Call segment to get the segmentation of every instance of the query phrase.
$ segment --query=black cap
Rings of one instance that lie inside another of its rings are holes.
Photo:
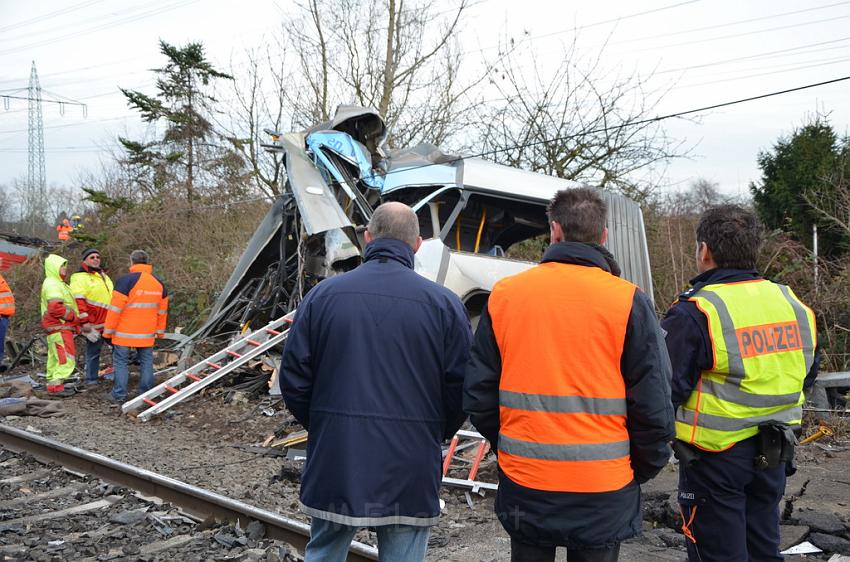
[[[94,253],[100,254],[99,250],[95,248],[88,248],[83,252],[82,256],[82,260],[84,260],[90,255]]]

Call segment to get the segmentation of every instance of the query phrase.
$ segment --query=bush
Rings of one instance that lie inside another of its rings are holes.
[[[268,208],[264,202],[190,210],[183,202],[174,201],[155,207],[141,206],[116,214],[106,221],[92,220],[87,226],[87,235],[103,241],[98,247],[103,257],[103,265],[113,281],[128,272],[130,251],[142,249],[150,254],[155,274],[162,280],[169,292],[170,299],[169,332],[180,325],[189,330],[200,325],[235,267],[243,250]],[[43,264],[46,253],[40,255],[11,270],[6,276],[16,296],[17,312],[13,320],[13,329],[21,334],[31,334],[39,330],[39,311],[40,289],[44,277]],[[54,252],[67,258],[72,272],[79,268],[81,253],[89,246],[87,242],[74,241]]]

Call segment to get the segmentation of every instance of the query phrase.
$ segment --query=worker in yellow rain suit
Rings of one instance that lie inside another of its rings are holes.
[[[74,372],[76,351],[73,337],[78,330],[78,309],[70,288],[65,282],[67,274],[67,260],[58,255],[50,254],[45,261],[45,279],[42,285],[41,296],[41,323],[47,334],[48,353],[47,370],[47,390],[50,397],[64,397],[74,395],[74,390],[65,386],[65,380]]]

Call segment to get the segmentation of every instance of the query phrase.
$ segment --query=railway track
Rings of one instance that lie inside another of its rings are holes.
[[[302,559],[295,549],[302,552],[309,536],[309,527],[305,524],[198,487],[0,423],[0,560],[109,560],[123,558],[151,560],[195,560],[222,559],[290,562]],[[348,559],[352,562],[377,560],[377,550],[356,541],[351,546]]]

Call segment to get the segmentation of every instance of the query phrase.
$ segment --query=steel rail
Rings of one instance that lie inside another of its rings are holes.
[[[188,513],[201,519],[212,516],[219,520],[238,521],[242,529],[255,519],[265,525],[268,537],[285,541],[303,552],[309,537],[309,525],[186,483],[88,451],[4,424],[0,424],[0,445],[13,451],[28,453],[43,461],[54,462],[71,469],[98,477],[109,482],[136,490],[148,496],[154,496],[177,505]],[[352,542],[348,556],[348,562],[361,562],[378,560],[377,549],[359,542]]]

